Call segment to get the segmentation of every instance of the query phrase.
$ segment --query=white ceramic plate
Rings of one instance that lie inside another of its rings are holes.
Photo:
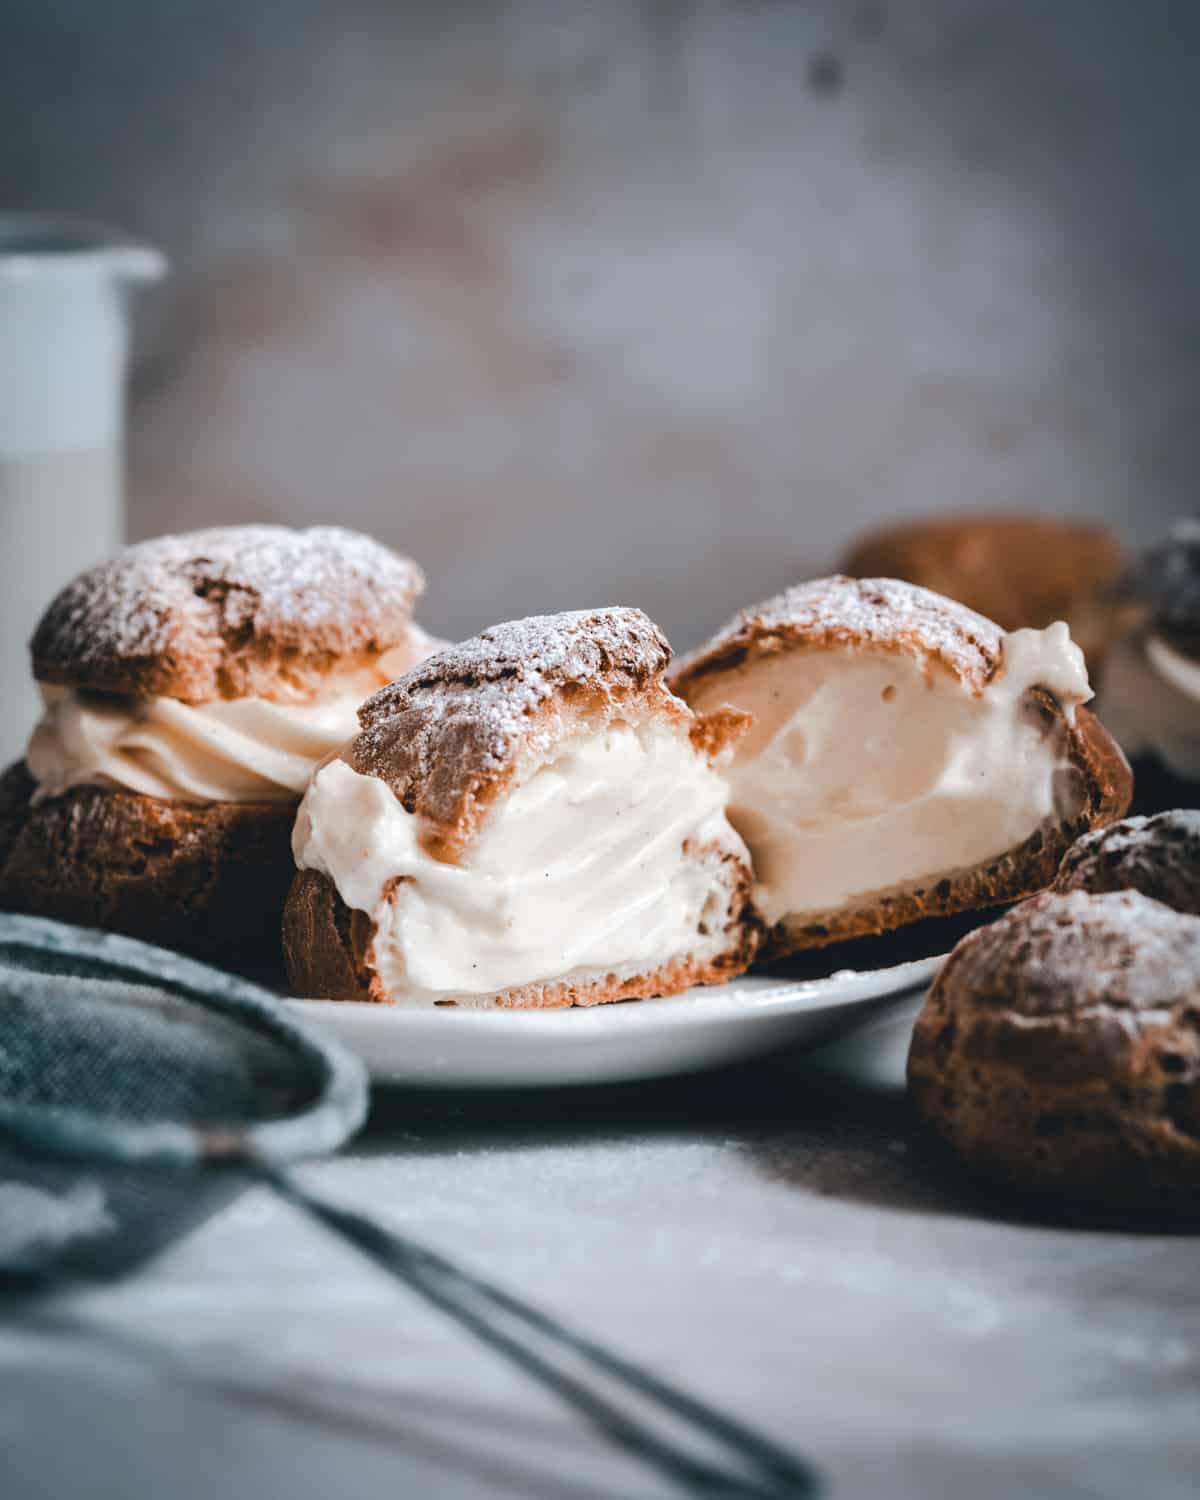
[[[304,1000],[287,1001],[293,1011],[361,1057],[376,1082],[431,1086],[516,1087],[616,1082],[679,1074],[738,1060],[781,1047],[816,1044],[872,1019],[883,1009],[928,984],[943,959],[935,956],[872,971],[839,970],[824,978],[796,980],[750,974],[718,988],[699,988],[668,998],[548,1011],[479,1011]]]

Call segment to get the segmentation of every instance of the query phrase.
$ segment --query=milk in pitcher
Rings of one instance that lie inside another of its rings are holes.
[[[123,540],[123,405],[128,344],[127,303],[129,284],[161,275],[164,263],[157,252],[88,226],[38,218],[0,216],[0,769],[20,756],[41,707],[30,673],[28,642],[37,620],[55,593],[77,573],[116,550]]]

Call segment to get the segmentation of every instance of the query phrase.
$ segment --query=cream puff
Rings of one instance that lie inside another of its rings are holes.
[[[773,956],[881,932],[916,921],[1013,901],[1049,885],[1064,851],[1077,835],[1121,816],[1129,802],[1131,775],[1117,747],[1095,718],[1080,707],[1091,695],[1082,654],[1063,625],[1010,632],[939,594],[891,579],[858,580],[837,576],[799,586],[743,614],[674,670],[670,684],[701,716],[724,710],[749,714],[753,727],[738,741],[726,773],[732,787],[728,814],[750,849],[755,872],[755,902],[769,931],[763,954]]]
[[[31,641],[32,667],[46,705],[23,759],[0,778],[0,907],[125,933],[219,961],[265,960],[278,951],[279,922],[292,870],[289,838],[297,804],[314,767],[353,731],[357,706],[381,685],[427,654],[434,643],[413,623],[412,608],[424,585],[418,565],[364,536],[335,527],[242,526],[160,538],[130,547],[75,579],[50,604]]]
[[[692,985],[721,983],[749,966],[757,937],[746,849],[724,814],[729,791],[718,766],[745,721],[735,713],[696,716],[663,683],[670,650],[659,630],[637,609],[614,608],[519,620],[436,654],[368,700],[359,712],[360,732],[315,774],[297,815],[294,849],[298,872],[284,914],[284,947],[291,984],[300,996],[425,1006],[556,1007],[671,995]]]
[[[1192,1220],[1200,1218],[1200,921],[1131,889],[1094,894],[1078,890],[1044,893],[961,941],[941,970],[915,1026],[908,1061],[909,1091],[923,1119],[971,1169],[1062,1208]]]
[[[1185,913],[1200,917],[1200,809],[1174,809],[1154,815],[1128,818],[1081,838],[1067,852],[1053,887],[1060,892],[1080,890],[1095,894],[1130,889]]]

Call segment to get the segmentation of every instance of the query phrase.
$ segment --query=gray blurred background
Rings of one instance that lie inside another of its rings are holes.
[[[30,0],[0,5],[0,200],[8,207],[65,210],[113,220],[163,245],[174,262],[170,283],[146,305],[132,393],[130,534],[252,518],[358,525],[417,555],[430,576],[425,622],[455,636],[512,614],[610,602],[641,603],[683,648],[742,605],[831,562],[857,528],[901,514],[1012,506],[1110,518],[1132,541],[1191,503],[1200,439],[1200,151],[1197,140],[1200,7],[1189,0],[792,0],[341,0]]]

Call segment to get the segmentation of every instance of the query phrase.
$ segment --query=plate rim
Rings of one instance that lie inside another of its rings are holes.
[[[378,1004],[293,998],[285,1002],[293,1019],[320,1030],[362,1059],[374,1086],[423,1090],[500,1091],[523,1088],[565,1090],[662,1080],[743,1064],[793,1046],[818,1045],[831,1035],[855,1029],[854,1012],[860,1011],[863,1025],[925,991],[947,955],[935,954],[878,969],[841,969],[819,978],[791,978],[768,973],[748,973],[722,986],[696,986],[677,995],[585,1007],[501,1010]]]
[[[692,987],[675,995],[586,1006],[502,1008],[445,1007],[332,1000],[287,995],[283,1000],[293,1014],[319,1020],[337,1017],[389,1030],[432,1026],[439,1029],[524,1031],[532,1033],[553,1027],[557,1045],[566,1026],[582,1032],[598,1029],[655,1028],[675,1029],[690,1022],[742,1021],[751,1013],[775,1015],[808,1009],[837,1009],[901,995],[929,983],[949,954],[943,953],[903,962],[883,969],[840,969],[825,977],[798,979],[748,972],[722,985]],[[857,982],[887,976],[891,982],[867,995],[857,993]],[[737,985],[747,980],[763,982],[763,993],[749,995]]]

